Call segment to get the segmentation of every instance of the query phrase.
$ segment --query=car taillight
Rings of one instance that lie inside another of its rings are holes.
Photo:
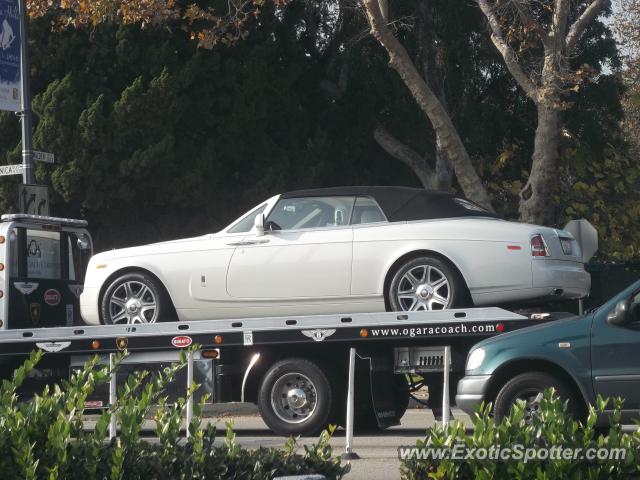
[[[541,234],[537,234],[531,238],[531,253],[533,257],[548,257],[549,253],[545,242]]]

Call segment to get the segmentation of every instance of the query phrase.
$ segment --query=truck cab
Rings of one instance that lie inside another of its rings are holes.
[[[640,306],[640,281],[637,281],[597,309],[586,314],[522,329],[482,341],[473,347],[468,354],[464,378],[458,384],[456,404],[467,413],[473,413],[482,402],[493,404],[493,413],[498,419],[507,415],[512,405],[519,399],[525,400],[525,416],[535,414],[543,391],[547,388],[554,387],[559,396],[568,401],[568,409],[579,416],[584,415],[589,404],[593,404],[598,395],[608,398],[620,397],[624,399],[622,422],[628,422],[640,417]],[[609,412],[605,410],[605,414],[601,421],[605,422]]]
[[[91,236],[87,230],[87,222],[82,220],[23,214],[5,214],[0,219],[0,330],[46,327],[72,326],[82,324],[79,306],[79,300],[87,264],[93,250]]]

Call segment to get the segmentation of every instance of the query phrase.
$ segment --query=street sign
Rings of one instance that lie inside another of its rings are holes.
[[[564,229],[572,234],[577,241],[581,248],[583,262],[588,262],[598,250],[598,231],[585,219],[569,221]]]
[[[4,110],[16,112],[21,110],[20,101],[20,29],[19,0],[0,0],[0,110]]]
[[[50,214],[49,201],[49,187],[45,185],[19,185],[19,200],[20,212],[27,214],[49,216]]]
[[[14,164],[12,165],[6,165],[0,166],[0,176],[15,175],[22,174],[23,172],[23,168],[22,164]]]
[[[38,151],[33,150],[33,156],[34,160],[40,162],[53,164],[55,161],[55,157],[53,153]]]

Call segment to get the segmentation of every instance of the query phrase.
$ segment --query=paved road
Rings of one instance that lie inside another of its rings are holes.
[[[390,480],[400,478],[399,471],[400,462],[397,457],[397,447],[403,445],[414,445],[416,440],[424,437],[425,427],[434,425],[434,418],[430,410],[422,410],[415,409],[407,411],[400,426],[393,427],[383,432],[354,437],[353,449],[362,458],[351,462],[352,471],[345,478],[355,480],[361,479],[370,480]],[[248,448],[261,446],[274,447],[283,445],[285,438],[272,435],[258,415],[247,415],[239,416],[225,415],[221,418],[213,416],[209,419],[223,429],[226,420],[233,419],[238,443]],[[336,453],[344,452],[345,440],[344,432],[341,428],[334,435],[331,441]],[[459,410],[454,409],[453,414],[456,419],[461,420],[470,425],[469,417]],[[305,437],[300,439],[300,444],[310,444],[316,440],[312,437]]]

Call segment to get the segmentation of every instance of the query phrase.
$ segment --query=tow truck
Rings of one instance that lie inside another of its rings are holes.
[[[265,423],[276,433],[284,435],[314,434],[330,423],[344,424],[350,350],[355,348],[355,426],[383,429],[398,424],[408,405],[410,396],[423,383],[412,380],[420,376],[427,381],[432,393],[442,387],[437,381],[443,370],[445,345],[451,353],[451,375],[454,380],[463,373],[466,356],[473,345],[482,339],[554,319],[554,315],[526,316],[498,308],[475,308],[435,311],[367,313],[170,322],[148,324],[87,326],[80,317],[79,299],[87,263],[93,252],[93,242],[84,220],[18,214],[2,215],[0,223],[0,378],[7,378],[35,348],[44,351],[43,359],[24,386],[23,395],[34,394],[46,384],[63,379],[93,356],[99,354],[106,364],[111,353],[125,351],[129,352],[118,373],[117,384],[134,369],[156,370],[178,360],[181,350],[198,344],[193,361],[193,380],[201,385],[197,395],[208,393],[214,403],[241,401],[257,403]],[[87,401],[86,407],[99,408],[108,406],[109,392],[99,387]]]

